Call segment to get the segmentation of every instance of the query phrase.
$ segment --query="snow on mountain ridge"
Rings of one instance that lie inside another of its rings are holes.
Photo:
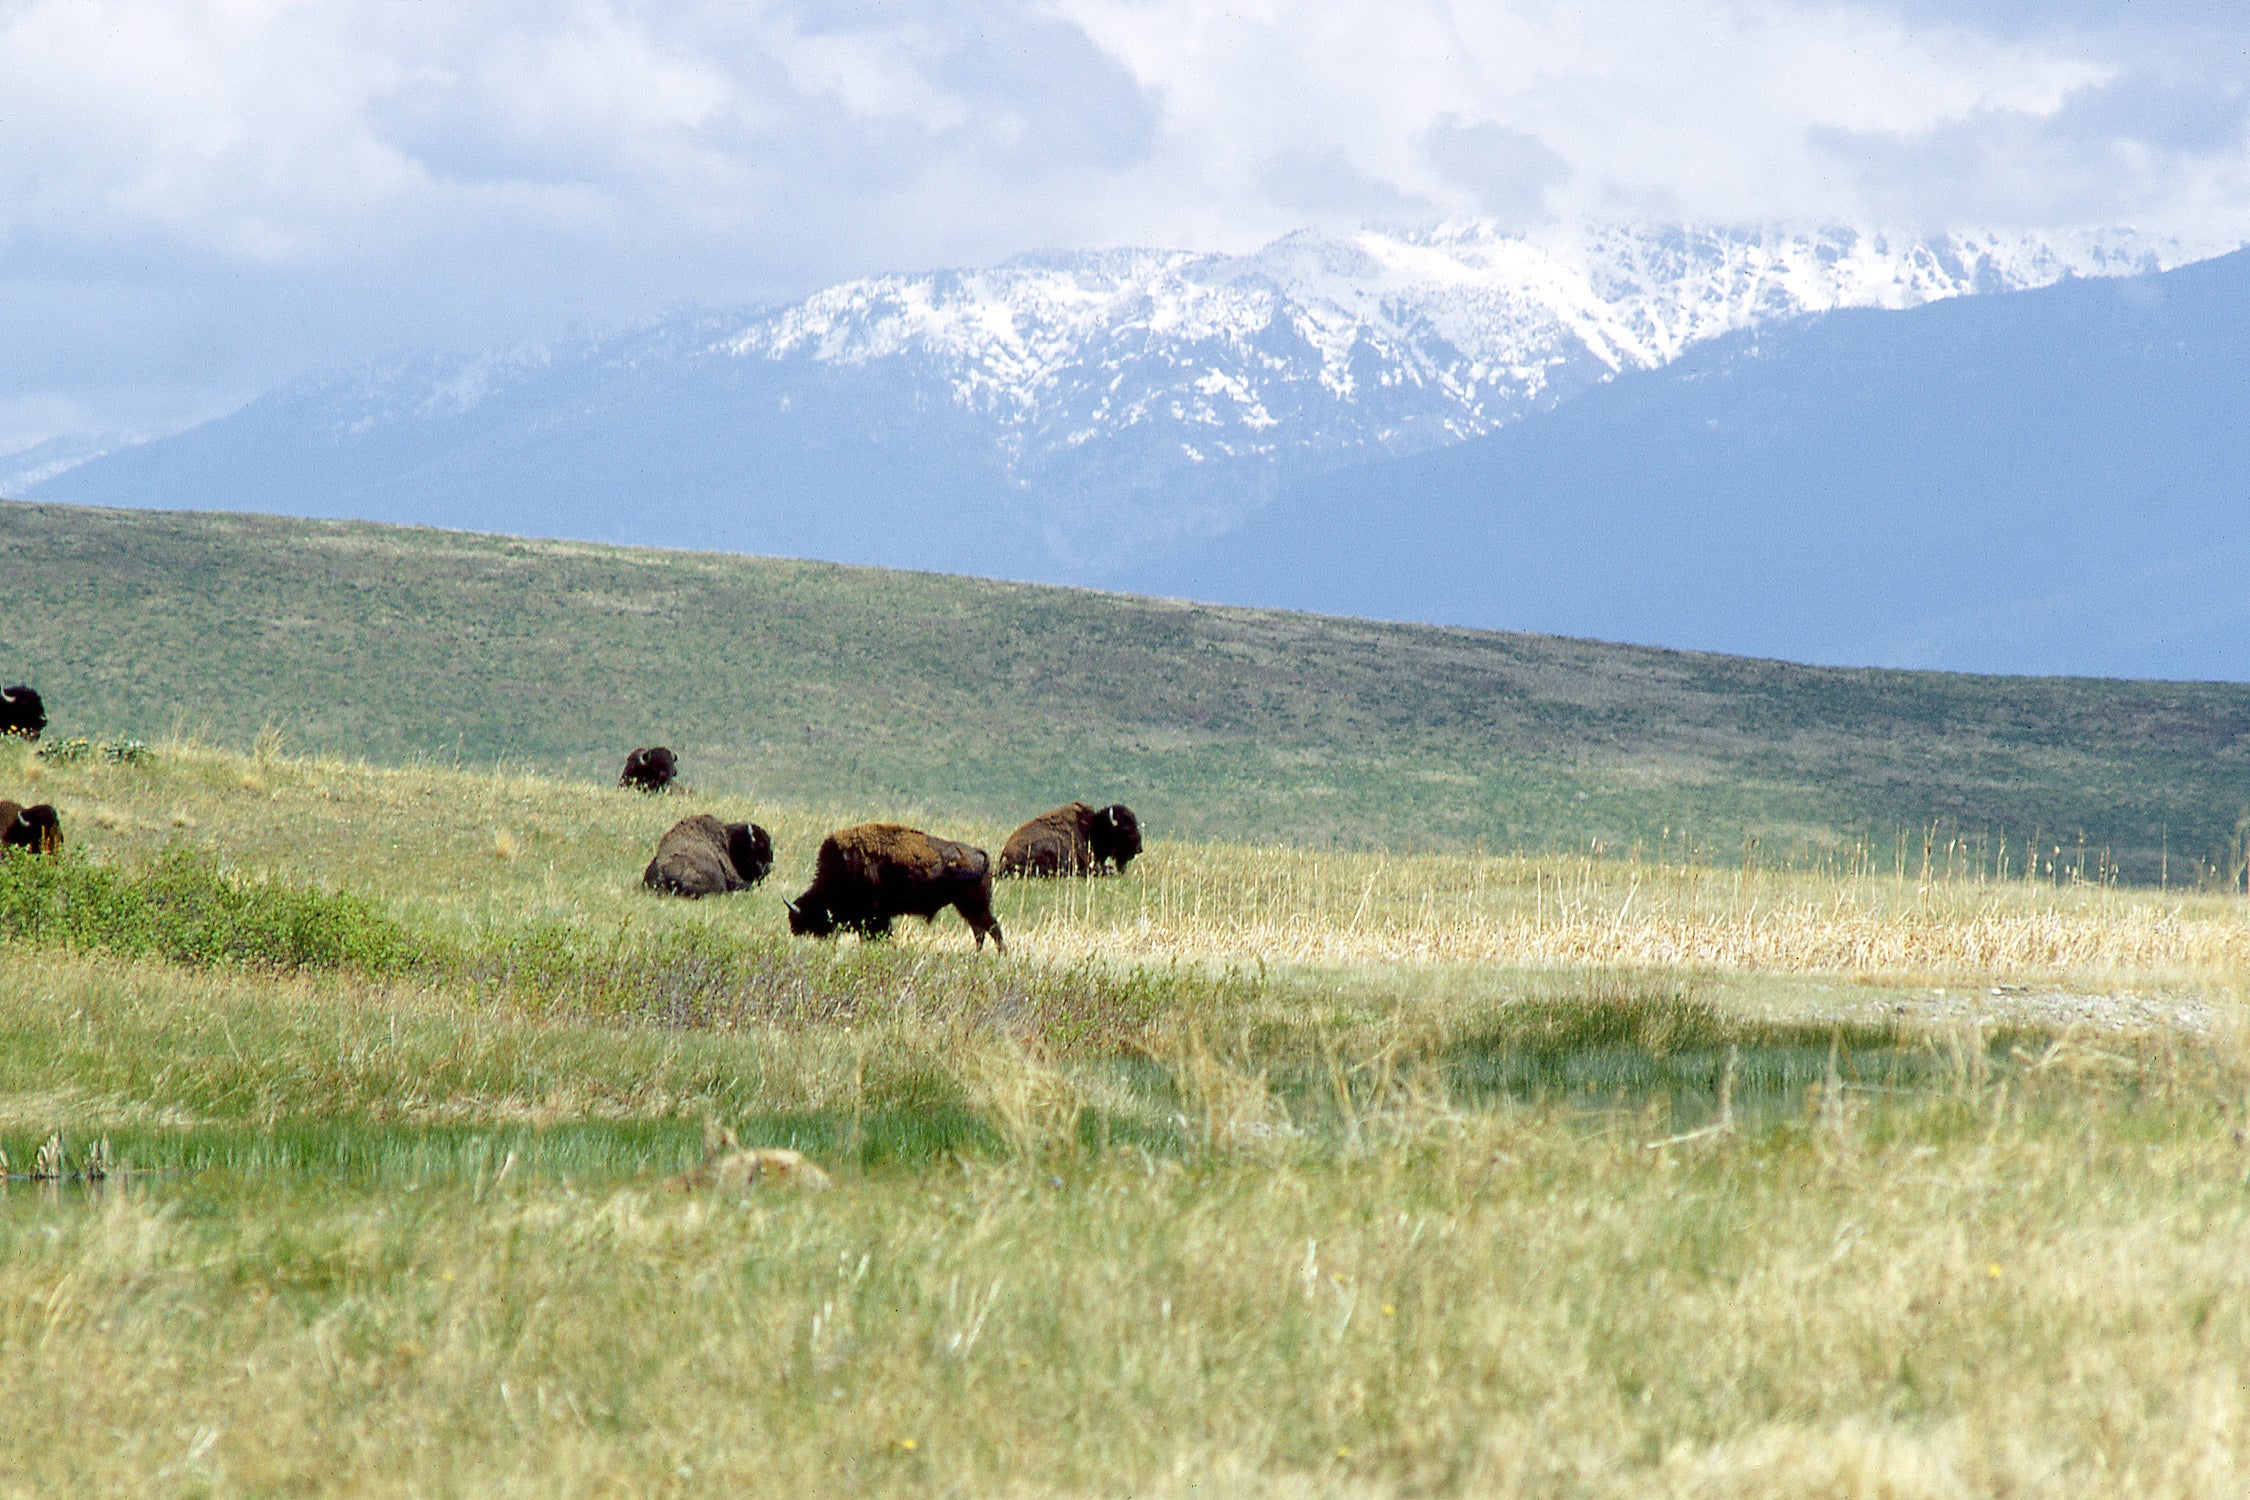
[[[714,347],[728,355],[846,365],[913,357],[940,365],[957,402],[1013,425],[1036,428],[1090,384],[1115,386],[1136,359],[1176,367],[1176,388],[1229,397],[1252,428],[1271,424],[1270,385],[1311,379],[1334,403],[1353,403],[1374,384],[1433,392],[1449,407],[1441,426],[1448,440],[1478,434],[1544,403],[1559,371],[1589,358],[1608,372],[1664,365],[1695,343],[1772,319],[1851,307],[1905,308],[1956,295],[2042,286],[2070,275],[2111,275],[2165,268],[2191,258],[2183,246],[2119,231],[2068,237],[1961,235],[1919,240],[1850,229],[1812,232],[1595,228],[1545,243],[1472,222],[1419,231],[1297,232],[1248,257],[1140,250],[1028,257],[982,271],[887,276],[838,285],[749,325]],[[1189,405],[1182,420],[1225,421],[1218,404]],[[1277,339],[1317,356],[1317,370],[1270,347]],[[1372,429],[1358,436],[1394,448]]]
[[[980,422],[1023,485],[1105,436],[1147,439],[1169,428],[1179,457],[1335,457],[1362,449],[1399,454],[1479,436],[1620,370],[1666,364],[1696,343],[1769,320],[1850,307],[1905,308],[1952,295],[2039,287],[2069,275],[2113,275],[2167,267],[2193,257],[2181,245],[2120,231],[2064,237],[1955,234],[1929,240],[1848,229],[1809,231],[1593,227],[1534,238],[1465,220],[1420,230],[1299,231],[1247,256],[1144,249],[1029,254],[987,269],[889,275],[848,282],[755,314],[693,314],[647,325],[469,357],[428,357],[308,384],[327,431],[341,439],[398,423],[455,418],[524,381],[573,366],[629,370],[730,360],[847,369],[894,361]]]

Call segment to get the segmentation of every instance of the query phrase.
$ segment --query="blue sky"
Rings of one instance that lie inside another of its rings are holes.
[[[2250,238],[2250,7],[2207,0],[1828,0],[1500,0],[1496,3],[1142,0],[828,3],[403,0],[341,5],[255,0],[0,0],[0,451],[77,428],[157,431],[221,411],[290,374],[408,348],[500,342],[682,306],[787,297],[860,273],[990,261],[1028,249],[1136,244],[1247,250],[1295,227],[1483,215],[1526,227],[1584,219],[1864,223],[1900,229],[2134,227],[2223,244]]]

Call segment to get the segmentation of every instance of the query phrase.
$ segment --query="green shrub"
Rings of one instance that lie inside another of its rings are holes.
[[[194,964],[394,970],[413,960],[414,946],[403,929],[363,898],[271,881],[248,880],[223,871],[209,852],[175,847],[138,871],[98,865],[71,854],[52,859],[22,856],[0,857],[0,937],[13,942],[53,942]]]

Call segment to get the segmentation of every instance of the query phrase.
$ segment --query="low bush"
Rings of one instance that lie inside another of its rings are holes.
[[[206,852],[174,847],[140,870],[98,865],[71,855],[53,859],[18,856],[0,859],[0,937],[12,942],[50,942],[201,965],[225,964],[295,968],[353,967],[381,973],[406,967],[416,956],[416,946],[402,927],[361,897],[228,873]]]

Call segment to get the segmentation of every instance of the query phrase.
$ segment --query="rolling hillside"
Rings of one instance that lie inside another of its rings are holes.
[[[1768,851],[1844,835],[1893,851],[1898,830],[1932,822],[2017,849],[2034,828],[2073,859],[2082,830],[2090,869],[2105,846],[2133,878],[2226,856],[2250,799],[2250,687],[1983,677],[1817,668],[1555,638],[1385,624],[853,567],[252,516],[0,504],[0,681],[28,680],[49,698],[55,736],[188,733],[241,746],[272,725],[293,749],[526,767],[607,780],[632,745],[668,741],[702,788],[852,811],[1010,820],[1073,795],[1129,800],[1161,835],[1379,847],[1694,847],[1730,859],[1753,832]]]

